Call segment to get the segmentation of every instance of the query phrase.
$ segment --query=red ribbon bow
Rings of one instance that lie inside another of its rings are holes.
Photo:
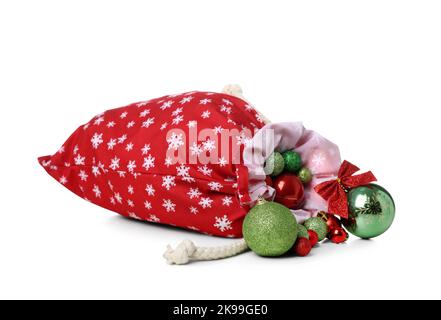
[[[314,189],[322,198],[328,202],[328,212],[332,214],[341,216],[343,218],[348,218],[349,211],[348,208],[347,194],[346,193],[348,189],[368,184],[371,182],[376,181],[376,178],[371,171],[357,175],[353,175],[360,170],[358,167],[345,160],[340,167],[338,174],[338,178],[336,180],[326,181],[316,186]]]

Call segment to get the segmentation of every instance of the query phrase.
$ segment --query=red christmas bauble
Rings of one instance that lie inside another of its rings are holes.
[[[329,232],[331,233],[334,229],[341,228],[341,223],[339,219],[336,216],[329,214],[327,216],[327,221],[326,221],[328,228]]]
[[[306,238],[301,237],[299,238],[298,238],[294,246],[294,252],[299,256],[305,256],[309,254],[312,248],[312,247],[309,240]]]
[[[339,244],[342,243],[346,241],[348,237],[348,233],[341,227],[333,229],[330,233],[329,238],[333,243]]]
[[[270,176],[266,176],[265,181],[266,184],[271,187],[273,186],[273,181]]]
[[[308,230],[309,240],[309,241],[311,245],[311,247],[314,247],[318,242],[318,237],[317,233],[313,230]]]
[[[300,208],[303,203],[304,199],[304,187],[302,183],[298,177],[294,174],[285,173],[278,176],[273,182],[273,187],[276,191],[275,201],[286,206],[291,209],[296,209]]]

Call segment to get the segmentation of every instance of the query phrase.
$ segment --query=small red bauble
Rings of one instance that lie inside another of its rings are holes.
[[[309,240],[307,238],[301,237],[299,238],[298,238],[294,246],[294,252],[299,256],[307,256],[310,252],[312,248],[312,247]]]
[[[273,185],[273,181],[270,176],[266,176],[265,181],[266,185],[270,186],[271,188]]]
[[[328,229],[331,233],[334,229],[341,228],[341,223],[339,219],[333,215],[329,214],[327,216],[327,221],[326,221],[328,228]]]
[[[341,227],[333,229],[329,235],[329,239],[334,243],[339,244],[344,242],[347,240],[348,236],[347,232]]]
[[[285,173],[278,176],[273,182],[273,187],[276,192],[275,201],[286,206],[291,209],[296,209],[300,208],[303,203],[304,197],[304,187],[302,183],[298,177],[294,174]]]
[[[309,240],[309,241],[311,245],[311,247],[314,247],[318,242],[318,237],[317,233],[313,230],[308,230]]]

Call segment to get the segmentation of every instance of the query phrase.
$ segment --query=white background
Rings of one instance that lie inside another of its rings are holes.
[[[441,232],[439,113],[441,102],[441,7],[440,1],[229,1],[44,1],[17,1],[0,2],[0,298],[278,298],[441,298],[441,259],[438,239]],[[39,167],[36,157],[54,153],[75,128],[99,112],[135,101],[192,90],[219,90],[227,83],[240,83],[248,99],[273,121],[302,120],[304,124],[339,144],[343,157],[366,170],[372,169],[381,183],[395,196],[397,215],[393,226],[386,234],[369,242],[353,238],[345,245],[323,244],[305,258],[264,259],[249,253],[227,260],[169,267],[162,258],[165,246],[189,238],[200,245],[221,245],[232,241],[128,220],[84,201],[63,188]]]

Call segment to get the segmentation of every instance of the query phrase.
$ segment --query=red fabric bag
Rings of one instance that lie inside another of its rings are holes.
[[[231,95],[208,92],[191,92],[183,94],[167,96],[133,104],[104,112],[78,128],[63,145],[56,154],[39,158],[40,163],[50,175],[74,193],[97,205],[131,218],[181,227],[213,235],[228,237],[242,237],[242,221],[248,211],[248,171],[243,165],[242,150],[252,136],[254,131],[263,127],[264,123],[260,116],[246,101]],[[230,146],[224,147],[227,139]],[[221,153],[220,142],[223,146]]]

